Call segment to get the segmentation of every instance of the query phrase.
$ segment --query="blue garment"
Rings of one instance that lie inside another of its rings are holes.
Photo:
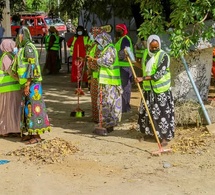
[[[122,113],[129,112],[131,108],[130,103],[131,91],[133,75],[132,77],[132,71],[130,67],[121,67],[120,65],[120,70],[122,86],[123,91],[122,98]],[[125,47],[131,47],[130,44],[129,40],[126,37],[122,39],[121,46],[119,53],[118,52],[119,57],[119,61],[124,61],[125,57],[125,53],[124,51]]]
[[[132,75],[132,71],[130,67],[120,67],[120,71],[122,86],[123,91],[122,98],[122,110],[123,114],[125,112],[129,112],[131,108],[130,103],[131,94],[132,80],[133,76]]]

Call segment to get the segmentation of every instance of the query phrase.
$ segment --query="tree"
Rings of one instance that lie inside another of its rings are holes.
[[[206,20],[215,18],[215,0],[143,0],[90,0],[61,0],[60,10],[62,15],[72,19],[78,18],[82,9],[86,11],[83,19],[94,24],[94,20],[90,21],[89,14],[94,13],[100,20],[105,22],[113,16],[125,19],[135,18],[139,36],[146,39],[151,34],[169,33],[171,42],[171,54],[177,57],[181,51],[185,55],[191,46],[196,44],[201,37],[204,40],[208,40],[215,36],[214,29],[212,26],[207,26],[205,23]],[[31,3],[36,0],[11,0],[13,6],[27,5],[25,2]],[[47,4],[47,2],[54,2],[54,0],[46,0],[45,6],[51,8]],[[38,1],[39,3],[36,7],[38,8],[42,1]]]
[[[186,55],[191,46],[197,44],[200,37],[204,40],[210,40],[215,35],[213,26],[207,26],[205,23],[206,20],[215,18],[215,0],[177,0],[146,0],[144,1],[140,0],[136,0],[140,5],[141,13],[144,20],[139,29],[139,35],[145,38],[151,34],[158,34],[168,32],[170,36],[171,44],[171,54],[177,57],[181,53]],[[169,31],[166,30],[169,29]]]

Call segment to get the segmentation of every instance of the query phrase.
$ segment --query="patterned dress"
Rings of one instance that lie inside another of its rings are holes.
[[[153,120],[154,124],[158,136],[162,141],[162,139],[171,140],[174,136],[174,103],[172,93],[170,88],[168,91],[162,93],[156,94],[153,90],[147,91],[143,91],[146,102]],[[140,131],[146,135],[150,135],[152,136],[154,135],[150,122],[149,118],[144,105],[142,101],[139,110],[139,117],[138,122],[140,130]],[[168,62],[168,57],[165,55],[163,59],[160,64],[159,63],[157,69],[156,74],[152,75],[152,79],[157,80],[158,80],[162,77],[163,77],[166,71]]]
[[[39,64],[35,63],[36,64],[29,63],[25,74],[27,79],[31,77],[30,89],[30,93],[27,97],[23,95],[22,100],[21,124],[21,128],[23,132],[28,132],[30,135],[35,134],[41,134],[45,132],[46,131],[50,131],[50,124],[46,110],[45,102],[44,102],[42,94],[42,88],[41,83],[38,79],[41,75],[40,76],[41,73]],[[27,59],[33,59],[37,58],[38,54],[35,53],[37,52],[35,49],[31,47],[31,45],[26,44],[24,48],[23,47],[24,57]]]
[[[100,84],[100,91],[98,95],[98,107],[102,108],[102,126],[105,128],[110,128],[116,126],[121,119],[122,111],[122,96],[121,98],[122,92],[122,87],[120,86],[108,85]],[[100,55],[97,61],[98,65],[103,67],[110,68],[112,65],[115,59],[116,55],[114,48],[110,46],[106,51],[104,54]],[[101,91],[102,93],[102,98],[100,95]]]
[[[90,73],[91,77],[90,82],[90,92],[91,96],[92,112],[92,120],[95,122],[99,122],[99,118],[98,103],[98,92],[99,88],[98,81],[98,77],[97,79],[94,75],[98,74],[99,69],[99,65],[98,67],[97,63],[88,62],[88,69]],[[96,58],[99,56],[100,52],[97,48],[95,51],[95,56],[90,56]],[[98,46],[94,44],[91,49],[95,49],[93,47],[97,47]]]

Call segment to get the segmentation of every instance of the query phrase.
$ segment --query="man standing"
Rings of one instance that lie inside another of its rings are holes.
[[[49,31],[49,35],[46,35],[45,38],[45,46],[47,53],[46,57],[46,61],[45,65],[44,70],[48,70],[48,74],[55,74],[59,73],[60,67],[61,66],[60,63],[59,55],[60,45],[60,38],[58,34],[58,32],[54,26],[50,26]]]
[[[129,112],[131,108],[130,105],[131,88],[132,78],[132,71],[130,67],[129,63],[126,58],[126,56],[124,51],[125,47],[130,47],[133,52],[133,47],[132,42],[130,38],[127,34],[128,32],[127,28],[125,24],[120,24],[116,25],[116,41],[115,46],[117,50],[118,53],[120,70],[122,86],[123,90],[122,99],[122,113]]]

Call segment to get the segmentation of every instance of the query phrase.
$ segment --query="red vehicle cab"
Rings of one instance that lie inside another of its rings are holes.
[[[64,36],[64,34],[66,31],[66,26],[64,23],[58,24],[59,23],[54,23],[53,19],[48,17],[44,12],[38,12],[30,13],[22,12],[24,13],[19,13],[20,19],[19,21],[15,20],[14,21],[14,17],[11,17],[11,30],[12,36],[16,36],[19,28],[20,28],[20,24],[22,20],[23,25],[27,26],[28,27],[31,34],[31,36],[43,36],[48,30],[50,26],[55,26],[55,27],[58,31],[60,36]]]

